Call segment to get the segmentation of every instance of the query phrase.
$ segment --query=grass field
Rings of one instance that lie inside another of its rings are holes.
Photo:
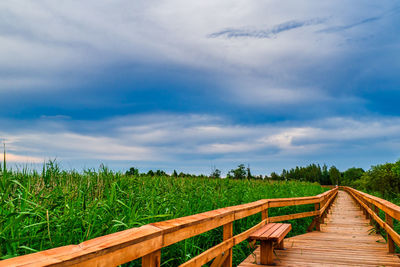
[[[104,167],[96,171],[89,170],[82,173],[60,170],[56,164],[48,164],[42,174],[27,170],[1,172],[0,215],[0,257],[3,259],[69,244],[76,244],[95,237],[158,221],[185,216],[215,209],[254,201],[265,198],[295,197],[316,195],[327,190],[316,184],[300,182],[273,182],[254,180],[244,180],[193,178],[152,177],[147,176],[135,177],[113,172]],[[222,229],[219,228],[178,243],[162,250],[162,262],[164,266],[176,266],[216,244],[222,241]],[[235,222],[234,232],[239,233],[258,223],[262,217],[258,214]],[[234,248],[234,263],[238,263],[251,253],[251,248],[244,242]],[[270,210],[270,216],[312,210],[312,206],[276,208]],[[311,218],[292,221],[293,227],[292,235],[304,232]],[[137,261],[129,265],[137,265]]]

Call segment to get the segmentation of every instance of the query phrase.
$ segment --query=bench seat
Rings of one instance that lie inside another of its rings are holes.
[[[273,249],[275,244],[278,249],[284,249],[284,238],[290,231],[292,229],[291,224],[275,223],[269,223],[264,226],[250,235],[249,238],[251,240],[256,240],[260,241],[261,246],[260,247],[260,263],[266,265],[273,264]]]

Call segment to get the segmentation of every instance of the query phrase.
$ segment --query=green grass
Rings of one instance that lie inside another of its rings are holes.
[[[316,184],[301,182],[272,182],[253,180],[236,180],[199,178],[143,177],[133,177],[113,172],[104,167],[96,171],[90,170],[82,172],[60,170],[57,164],[49,162],[42,174],[24,169],[16,171],[2,172],[0,178],[0,258],[4,259],[69,244],[74,244],[103,235],[150,223],[189,215],[224,207],[250,202],[265,198],[274,198],[308,196],[316,195],[327,190]],[[222,241],[222,226],[211,231],[178,243],[162,250],[162,262],[164,266],[175,266],[183,262]],[[235,235],[251,227],[260,221],[261,215],[257,214],[234,223]],[[313,210],[313,206],[305,205],[303,206],[270,209],[270,216]],[[234,248],[234,264],[238,263],[250,254],[252,249],[244,242]],[[293,228],[291,235],[304,233],[312,218],[291,221]],[[136,261],[129,265],[140,264]]]

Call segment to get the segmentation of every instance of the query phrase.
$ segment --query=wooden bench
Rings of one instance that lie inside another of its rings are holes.
[[[269,223],[253,233],[249,237],[250,240],[259,240],[261,244],[260,247],[260,263],[265,265],[269,265],[273,264],[273,249],[275,244],[277,249],[284,249],[284,238],[290,231],[292,229],[291,224],[275,223]]]

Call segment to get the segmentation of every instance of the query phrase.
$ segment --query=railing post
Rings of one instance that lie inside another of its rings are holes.
[[[261,213],[261,219],[262,221],[268,218],[268,208],[264,209]]]
[[[374,211],[377,215],[379,218],[379,208],[377,206],[373,205],[374,209],[373,208]],[[375,226],[378,232],[380,231],[380,226],[376,221]]]
[[[362,204],[360,202],[360,206],[364,216],[366,216],[367,220],[368,219],[367,214],[368,214],[366,210]],[[365,204],[365,202],[362,196],[359,196],[360,201]]]
[[[370,215],[370,225],[374,225],[374,220],[372,215]],[[371,203],[369,203],[367,204],[369,208],[373,211],[374,211],[373,206],[375,206]]]
[[[233,222],[230,222],[230,223],[223,225],[223,240],[226,240],[232,237],[233,237]],[[224,267],[232,267],[232,248],[224,252],[229,254],[221,266]]]
[[[371,219],[371,217],[367,209],[365,207],[366,219]],[[368,206],[368,203],[365,204]]]
[[[394,253],[395,251],[394,242],[390,235],[387,232],[387,241],[389,253]],[[389,214],[385,213],[385,220],[388,225],[392,228],[393,228],[393,220],[391,216]]]
[[[316,222],[315,227],[316,225],[316,231],[320,231],[321,230],[320,225],[320,215],[317,215],[316,218]],[[320,203],[315,203],[315,210],[318,211],[319,211],[320,207]]]
[[[323,214],[320,214],[320,224],[323,224],[324,222],[325,217],[328,211],[328,207]],[[320,202],[320,207],[324,207],[327,202],[329,198],[329,197],[325,198]]]
[[[142,257],[142,267],[158,267],[160,266],[161,258],[161,250],[158,250]]]

